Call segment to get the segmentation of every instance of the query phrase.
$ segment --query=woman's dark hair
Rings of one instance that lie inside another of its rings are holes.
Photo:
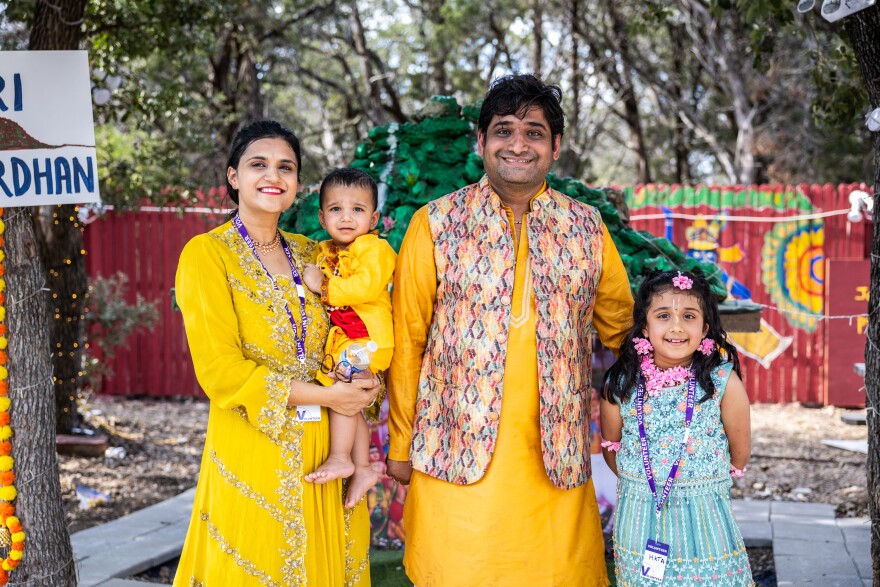
[[[706,391],[705,395],[700,399],[701,403],[711,398],[716,390],[710,374],[726,360],[732,362],[736,373],[741,376],[740,363],[737,350],[729,340],[722,326],[717,302],[708,282],[703,276],[684,272],[672,271],[663,272],[655,271],[644,280],[636,295],[633,313],[634,325],[623,341],[618,359],[605,374],[603,398],[613,403],[622,403],[628,399],[637,382],[641,367],[641,358],[637,353],[632,339],[636,337],[643,337],[643,331],[647,326],[647,314],[654,298],[676,288],[672,280],[680,274],[693,280],[691,289],[679,291],[692,295],[698,299],[708,330],[705,336],[714,340],[716,344],[713,352],[708,356],[696,351],[693,356],[693,365],[699,385]]]
[[[227,171],[230,167],[237,169],[241,158],[249,146],[257,140],[269,138],[278,138],[288,143],[295,155],[297,168],[297,179],[300,180],[301,162],[301,148],[299,140],[293,132],[276,121],[272,120],[262,120],[246,125],[237,132],[231,145],[227,162]],[[239,204],[238,190],[233,188],[227,177],[226,184],[228,194],[234,203]]]
[[[378,210],[378,187],[376,183],[370,175],[364,171],[354,168],[340,168],[332,171],[323,179],[319,189],[319,206],[323,208],[326,190],[335,187],[341,187],[358,188],[370,191],[372,196],[373,211]]]
[[[478,122],[479,131],[485,136],[493,116],[501,116],[514,115],[521,118],[525,116],[532,107],[541,107],[551,130],[551,141],[555,141],[556,137],[563,135],[565,123],[561,102],[562,93],[559,86],[546,84],[533,74],[512,74],[494,80],[482,104]]]

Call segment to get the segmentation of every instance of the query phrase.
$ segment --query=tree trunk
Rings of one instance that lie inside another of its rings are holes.
[[[36,213],[34,217],[36,236],[44,266],[48,271],[45,283],[52,293],[51,345],[55,383],[56,429],[58,433],[68,433],[83,422],[75,406],[81,387],[84,340],[84,322],[82,318],[88,282],[85,266],[82,235],[74,205],[66,205],[55,208],[45,206],[42,222]],[[78,50],[86,0],[61,0],[53,2],[36,2],[29,44],[29,50]]]
[[[543,2],[540,0],[536,0],[532,5],[533,35],[532,72],[536,77],[542,78],[543,50]]]
[[[363,24],[356,3],[352,3],[350,21],[353,47],[361,62],[361,72],[363,87],[368,103],[366,113],[372,124],[378,126],[386,123],[387,119],[382,104],[379,81],[374,78],[372,63],[368,52]]]
[[[875,157],[874,198],[874,229],[871,252],[870,292],[868,306],[869,322],[865,355],[866,375],[865,381],[868,431],[867,484],[869,495],[869,512],[871,523],[871,556],[874,585],[880,585],[880,413],[880,314],[880,230],[877,226],[880,221],[880,189],[880,134],[873,132]],[[876,5],[844,19],[844,26],[850,38],[862,74],[865,80],[872,109],[880,107],[880,46],[875,42],[880,35],[880,5]]]
[[[429,51],[428,56],[430,71],[431,88],[430,91],[432,95],[447,96],[453,93],[449,83],[446,67],[450,51],[445,40],[441,39],[436,39],[433,48]]]
[[[667,28],[672,48],[672,74],[670,78],[670,87],[674,98],[679,105],[687,101],[684,90],[684,82],[686,55],[686,49],[683,42],[686,32],[680,25],[668,23]],[[673,137],[673,146],[675,157],[675,167],[673,183],[684,185],[689,184],[691,173],[689,161],[689,146],[686,126],[678,116],[674,116],[672,122],[674,126]]]
[[[27,536],[22,564],[11,572],[9,585],[29,584],[50,587],[76,586],[76,579],[71,546],[62,505],[55,444],[55,403],[53,391],[49,325],[49,294],[44,290],[45,272],[40,260],[29,208],[6,209],[7,300],[7,321],[9,336],[9,385],[11,404],[13,456],[19,493],[14,504]]]
[[[571,99],[568,111],[568,146],[561,159],[559,166],[559,171],[562,176],[578,177],[582,158],[580,134],[580,108],[581,60],[579,54],[579,47],[580,33],[579,29],[581,0],[570,0],[568,17],[571,23],[571,50],[568,60],[570,80],[570,92]]]
[[[618,48],[622,63],[620,69],[620,83],[617,89],[624,107],[624,119],[630,132],[630,147],[636,159],[638,183],[647,184],[652,182],[648,150],[641,123],[638,101],[635,88],[635,77],[632,66],[633,58],[629,51],[629,32],[628,25],[613,3],[609,3],[608,9],[612,24],[612,31],[619,44]]]
[[[40,1],[35,3],[33,24],[29,40],[29,50],[58,50],[79,49],[84,11],[87,0],[53,0],[52,2]]]

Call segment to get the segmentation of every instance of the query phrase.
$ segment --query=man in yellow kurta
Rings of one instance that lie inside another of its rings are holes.
[[[407,539],[404,562],[408,576],[417,586],[604,586],[608,584],[598,509],[590,473],[589,422],[592,336],[596,331],[605,345],[616,350],[631,324],[632,301],[626,272],[597,210],[548,188],[544,179],[558,156],[564,127],[559,87],[546,85],[532,75],[514,75],[495,81],[484,101],[479,119],[478,146],[487,173],[480,182],[431,202],[414,215],[398,256],[392,299],[396,348],[390,369],[389,474],[410,486],[404,516]]]

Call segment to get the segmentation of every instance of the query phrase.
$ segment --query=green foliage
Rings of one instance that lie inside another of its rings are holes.
[[[836,46],[829,50],[814,55],[816,65],[811,75],[817,93],[811,108],[814,117],[818,123],[830,126],[851,126],[855,120],[863,117],[865,108],[870,102],[852,47],[841,40]]]
[[[107,364],[107,360],[114,357],[118,349],[124,345],[127,338],[133,333],[146,330],[152,330],[159,318],[156,302],[146,302],[140,294],[136,294],[134,303],[127,302],[128,276],[121,271],[112,276],[95,278],[89,288],[89,306],[85,316],[86,326],[89,333],[89,343],[85,357],[85,378],[92,390],[97,390],[105,378],[112,375],[112,371]]]
[[[780,36],[795,34],[805,46],[812,40],[820,45],[817,51],[810,51],[812,66],[810,74],[815,89],[811,105],[811,111],[818,126],[852,126],[854,119],[861,117],[869,102],[864,82],[861,76],[850,40],[840,22],[829,26],[820,16],[817,10],[808,13],[801,19],[796,19],[795,12],[796,3],[789,0],[736,0],[734,8],[729,0],[711,0],[713,11],[720,15],[729,10],[736,13],[737,18],[750,29],[750,44],[755,56],[755,63],[766,68],[772,65]]]

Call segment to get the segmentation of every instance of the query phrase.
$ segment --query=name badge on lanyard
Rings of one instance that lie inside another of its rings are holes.
[[[644,553],[641,568],[641,576],[644,578],[654,582],[662,582],[664,576],[669,550],[669,545],[649,539]]]
[[[321,405],[306,405],[304,406],[296,406],[295,410],[296,414],[296,420],[300,422],[316,422],[321,420]]]
[[[654,499],[656,518],[655,533],[659,535],[661,515],[662,510],[670,493],[683,455],[690,436],[689,430],[694,411],[696,391],[696,376],[692,371],[688,380],[687,393],[687,398],[684,427],[684,434],[678,456],[674,460],[662,492],[659,496],[657,490],[649,455],[648,442],[644,421],[645,381],[644,377],[640,374],[635,401],[636,417],[639,433],[641,455],[646,477]],[[641,577],[654,582],[662,582],[665,572],[670,546],[659,541],[649,539],[646,544],[641,567]]]

